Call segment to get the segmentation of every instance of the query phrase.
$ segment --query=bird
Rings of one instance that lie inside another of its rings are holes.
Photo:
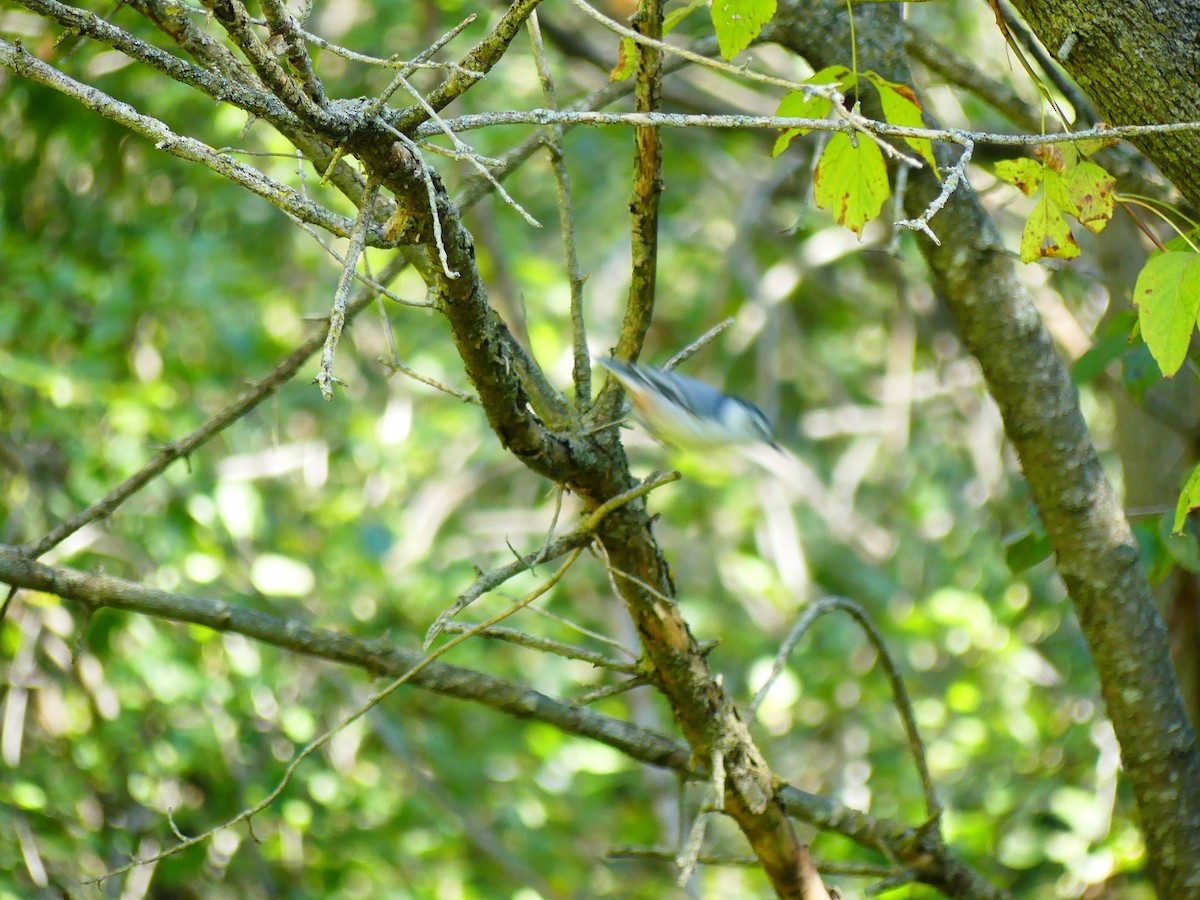
[[[593,356],[594,361],[613,375],[627,391],[631,400],[634,417],[663,443],[686,450],[765,443],[777,450],[783,449],[774,441],[771,421],[757,406],[739,397],[725,394],[702,381],[659,368]]]

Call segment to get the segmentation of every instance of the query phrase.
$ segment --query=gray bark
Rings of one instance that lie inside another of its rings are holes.
[[[1142,0],[1013,0],[1013,6],[1021,13],[1039,39],[1089,97],[1108,124],[1152,124],[1200,120],[1200,4],[1194,0],[1179,2],[1154,2]],[[1195,208],[1200,202],[1200,131],[1137,138],[1130,141],[1149,157]]]

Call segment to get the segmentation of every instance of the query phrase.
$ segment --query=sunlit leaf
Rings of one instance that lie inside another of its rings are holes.
[[[1080,253],[1080,248],[1071,233],[1068,225],[1063,216],[1048,198],[1043,196],[1034,209],[1026,223],[1020,242],[1020,254],[1022,261],[1028,263],[1044,257],[1066,259],[1077,257]]]
[[[881,149],[872,140],[860,135],[855,142],[848,134],[838,133],[830,139],[818,163],[814,177],[814,198],[818,206],[830,210],[838,222],[859,235],[865,223],[878,216],[889,191],[886,166]]]
[[[912,88],[906,84],[887,81],[874,72],[867,72],[866,76],[877,88],[886,121],[894,125],[917,128],[922,128],[925,124],[922,119],[922,108]],[[927,138],[905,138],[904,141],[921,156],[935,175],[940,179],[931,143]]]
[[[636,51],[634,41],[630,38],[622,38],[619,44],[617,64],[610,70],[609,80],[613,82],[626,80],[632,76],[636,65]]]
[[[1135,287],[1133,300],[1138,309],[1139,324],[1146,343],[1163,374],[1168,377],[1177,372],[1184,361],[1197,320],[1197,311],[1200,306],[1200,255],[1188,252],[1169,252],[1152,255],[1140,273]]]
[[[1016,186],[1027,196],[1032,196],[1037,190],[1041,183],[1044,170],[1043,166],[1034,160],[1026,158],[1020,158],[1011,160],[1001,160],[994,165],[994,174],[1003,180]]]
[[[1035,158],[1043,163],[1047,168],[1060,174],[1067,174],[1073,170],[1078,160],[1078,152],[1071,143],[1052,143],[1039,145],[1034,148],[1033,154]]]
[[[1115,179],[1101,167],[1094,163],[1084,160],[1076,166],[1067,183],[1068,193],[1077,210],[1077,218],[1090,232],[1099,233],[1111,219],[1114,209],[1113,191],[1115,186]]]
[[[663,26],[663,31],[664,35],[668,34],[684,19],[696,10],[706,5],[707,0],[692,0],[684,6],[670,12],[664,17]]]
[[[758,35],[764,25],[774,16],[776,9],[776,0],[716,0],[712,3],[711,14],[720,50],[725,59],[730,59],[748,46]]]
[[[1200,507],[1200,465],[1197,465],[1192,471],[1187,480],[1178,500],[1175,514],[1172,533],[1177,534],[1182,533],[1188,514],[1194,509]]]
[[[1058,170],[1047,167],[1044,171],[1044,182],[1046,197],[1059,212],[1067,216],[1078,217],[1079,211],[1074,199],[1070,191],[1068,177],[1064,175]]]
[[[1100,150],[1117,145],[1119,142],[1118,138],[1108,137],[1106,138],[1093,138],[1075,142],[1074,145],[1080,156],[1085,157],[1089,157]]]
[[[1165,514],[1158,517],[1159,525],[1159,535],[1165,550],[1179,567],[1189,572],[1195,573],[1200,572],[1200,545],[1195,527],[1188,527],[1187,509],[1181,517],[1179,508],[1187,492],[1188,486],[1186,484],[1177,507],[1173,526],[1171,517]]]
[[[817,119],[822,119],[827,116],[832,106],[831,101],[825,97],[817,95],[808,95],[799,91],[792,91],[785,95],[775,113],[775,117],[787,117]],[[836,84],[844,91],[857,80],[845,66],[838,65],[824,68],[805,80],[805,85]],[[772,150],[772,155],[777,156],[785,149],[795,137],[808,134],[812,129],[788,129],[776,140]]]

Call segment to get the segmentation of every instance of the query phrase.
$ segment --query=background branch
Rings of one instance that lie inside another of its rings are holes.
[[[345,633],[307,625],[228,603],[147,587],[126,580],[32,561],[17,548],[0,545],[0,581],[20,588],[53,594],[93,609],[108,608],[240,634],[291,652],[353,666],[383,677],[401,677],[428,659],[424,654],[397,647],[386,641],[363,641]],[[627,722],[549,697],[528,686],[444,663],[430,661],[410,676],[409,685],[433,693],[479,704],[507,715],[540,721],[561,730],[603,743],[645,764],[672,769],[692,779],[703,780],[707,776],[693,767],[690,750],[685,744]],[[936,836],[849,809],[834,801],[784,786],[779,796],[791,815],[844,834],[867,847],[882,849],[907,863],[923,882],[937,886],[953,897],[1000,898],[1006,896],[952,857]]]

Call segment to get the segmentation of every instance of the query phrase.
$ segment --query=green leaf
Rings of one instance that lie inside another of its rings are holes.
[[[1164,242],[1165,249],[1169,251],[1193,251],[1194,246],[1200,244],[1200,228],[1198,228],[1182,234],[1177,234],[1170,239]]]
[[[1046,534],[1040,528],[1023,532],[1015,539],[1005,543],[1004,551],[1006,564],[1013,575],[1018,575],[1048,558],[1052,552]]]
[[[1072,364],[1070,372],[1071,381],[1078,386],[1089,383],[1099,376],[1110,364],[1122,356],[1130,346],[1129,334],[1115,334],[1107,337],[1093,345]]]
[[[1066,259],[1074,258],[1080,254],[1080,249],[1070,231],[1069,227],[1062,214],[1047,197],[1043,196],[1034,209],[1026,223],[1020,242],[1020,255],[1023,262],[1029,263],[1043,257]]]
[[[1016,186],[1027,196],[1031,196],[1036,192],[1042,181],[1044,167],[1036,161],[1028,158],[1020,158],[1009,160],[1001,160],[994,165],[994,174],[1003,180]]]
[[[1141,402],[1147,390],[1161,380],[1162,374],[1154,360],[1147,345],[1142,341],[1132,348],[1122,360],[1122,380],[1126,389],[1136,401]]]
[[[1176,563],[1163,544],[1156,524],[1152,522],[1140,522],[1133,525],[1132,530],[1139,549],[1140,562],[1147,575],[1147,579],[1152,587],[1162,582],[1170,574]]]
[[[609,77],[610,82],[625,81],[633,75],[636,63],[636,53],[634,41],[629,38],[622,38],[619,44],[617,64],[610,70]]]
[[[1187,517],[1191,510],[1200,507],[1200,465],[1197,465],[1190,474],[1181,493],[1177,504],[1172,533],[1177,534],[1182,533]]]
[[[693,12],[706,4],[707,0],[692,0],[684,6],[669,13],[665,16],[663,24],[663,32],[664,36],[669,33],[685,18]]]
[[[1044,179],[1050,199],[1062,212],[1076,218],[1091,232],[1100,233],[1111,219],[1114,209],[1113,190],[1116,182],[1103,168],[1082,158],[1080,150],[1069,143],[1038,146],[1033,153],[1045,166]]]
[[[713,0],[711,14],[720,50],[725,59],[730,59],[748,46],[758,35],[762,27],[774,16],[776,9],[776,0]]]
[[[878,92],[886,121],[894,125],[918,128],[925,127],[921,116],[922,108],[912,88],[905,84],[887,81],[875,72],[868,72],[864,75],[874,84]],[[905,142],[923,158],[930,167],[931,171],[940,179],[930,140],[917,138],[904,138]]]
[[[1079,212],[1069,188],[1068,178],[1055,169],[1047,167],[1044,171],[1044,183],[1047,199],[1061,214],[1077,217]]]
[[[1040,144],[1034,148],[1033,155],[1048,168],[1063,175],[1067,175],[1074,170],[1079,158],[1079,154],[1073,145],[1069,143]]]
[[[889,190],[886,166],[880,147],[864,136],[857,136],[857,146],[846,133],[836,133],[829,141],[818,162],[814,177],[814,199],[818,206],[830,210],[838,222],[859,235],[864,224],[878,216]]]
[[[1067,191],[1077,211],[1075,214],[1079,221],[1092,233],[1099,233],[1107,224],[1113,214],[1115,206],[1113,194],[1116,180],[1097,164],[1085,160],[1076,165],[1067,182]]]
[[[798,91],[792,91],[785,95],[775,113],[775,117],[786,117],[822,119],[827,116],[832,106],[831,101],[824,97],[816,95],[808,95]],[[811,85],[836,84],[843,91],[852,86],[856,79],[847,67],[838,65],[824,68],[808,78],[802,83]],[[812,129],[787,129],[776,141],[772,150],[772,156],[778,156],[790,143],[795,137],[808,134]]]
[[[1084,157],[1088,157],[1102,149],[1117,145],[1120,141],[1116,138],[1095,138],[1086,140],[1073,142],[1080,156]]]
[[[1133,300],[1138,309],[1138,320],[1145,341],[1164,376],[1170,377],[1177,372],[1185,359],[1200,305],[1200,255],[1188,252],[1168,252],[1152,255],[1137,278]]]
[[[1193,573],[1200,572],[1200,543],[1197,539],[1196,529],[1189,526],[1187,515],[1188,509],[1181,512],[1177,506],[1174,529],[1169,518],[1166,514],[1159,516],[1159,536],[1165,550],[1180,568]],[[1186,487],[1180,498],[1181,503],[1187,491]],[[1200,505],[1200,498],[1195,501]]]

